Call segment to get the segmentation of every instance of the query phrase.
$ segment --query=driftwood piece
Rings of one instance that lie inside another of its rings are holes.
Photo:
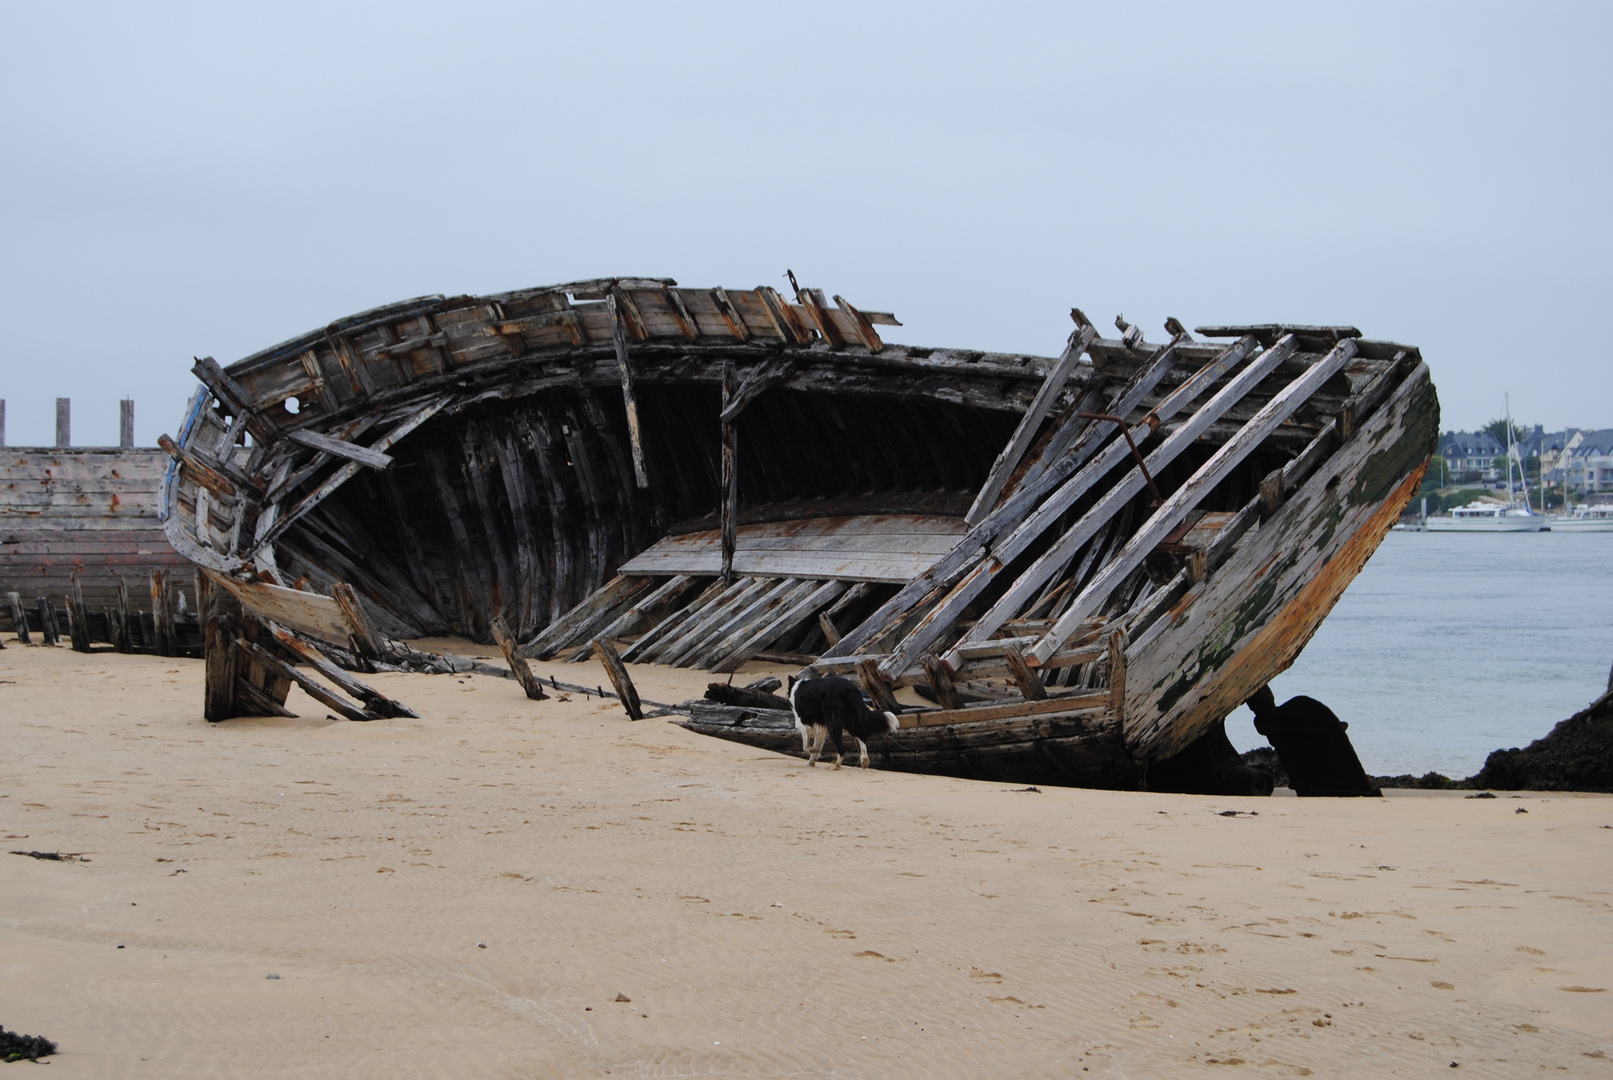
[[[24,644],[32,644],[30,629],[19,594],[13,590],[6,594],[13,622],[13,627],[17,640]]]
[[[534,700],[545,700],[548,695],[544,692],[541,682],[532,671],[527,661],[521,654],[517,643],[507,624],[502,616],[497,616],[490,622],[490,629],[495,641],[499,645],[512,672],[528,698]]]
[[[643,719],[643,712],[639,697],[624,664],[613,643],[606,638],[598,638],[592,643],[629,718],[635,721]]]

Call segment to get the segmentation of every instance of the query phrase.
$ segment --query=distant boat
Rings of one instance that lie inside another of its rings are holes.
[[[1453,509],[1448,516],[1437,516],[1426,519],[1426,529],[1431,532],[1468,532],[1487,533],[1510,532],[1537,532],[1549,529],[1546,516],[1535,513],[1519,503],[1471,505]]]
[[[1552,531],[1565,532],[1613,532],[1613,506],[1606,505],[1592,506],[1582,504],[1574,507],[1571,513],[1552,518],[1550,527]]]

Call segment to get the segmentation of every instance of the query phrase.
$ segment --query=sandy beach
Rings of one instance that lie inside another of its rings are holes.
[[[0,1025],[58,1041],[51,1076],[1176,1076],[1219,1070],[1270,1076],[1527,1075],[1613,1076],[1613,798],[1399,791],[1382,800],[1233,799],[1012,787],[819,765],[697,736],[659,719],[631,723],[609,699],[526,700],[512,680],[381,674],[371,681],[421,712],[421,720],[339,723],[296,688],[288,703],[301,719],[203,721],[200,662],[16,646],[0,651],[0,830],[5,849],[82,853],[73,863],[0,855]],[[704,673],[636,667],[641,695],[666,702],[699,695]],[[543,664],[543,675],[604,684],[597,665]]]

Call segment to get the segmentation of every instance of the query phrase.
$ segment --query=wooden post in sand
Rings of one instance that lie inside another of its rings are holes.
[[[17,640],[24,644],[32,644],[30,632],[25,612],[18,593],[13,591],[7,593],[7,599],[10,609]]]
[[[236,703],[236,686],[239,675],[239,653],[233,646],[236,630],[235,619],[224,615],[212,615],[203,622],[204,688],[204,717],[210,722],[216,723],[238,714]]]
[[[593,647],[600,658],[629,718],[635,721],[643,719],[643,712],[638,695],[618,652],[612,642],[608,639],[601,637],[594,640]]]
[[[71,575],[67,606],[70,619],[70,636],[72,650],[83,653],[89,653],[91,649],[88,609],[85,603],[79,577],[79,572],[76,566]]]
[[[547,698],[540,681],[531,670],[525,658],[521,655],[519,646],[501,614],[495,617],[490,624],[491,631],[517,681],[519,682],[528,698],[534,700],[543,700]]]
[[[36,602],[36,606],[41,624],[41,635],[42,643],[49,646],[59,645],[59,634],[54,609],[47,597],[39,597]]]
[[[344,582],[336,582],[331,587],[331,593],[349,630],[354,651],[367,660],[379,659],[382,654],[381,638],[369,621],[352,586]]]

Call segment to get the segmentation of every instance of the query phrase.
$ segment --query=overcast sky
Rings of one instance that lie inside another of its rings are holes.
[[[0,384],[10,445],[49,444],[56,396],[72,396],[76,444],[115,442],[118,397],[134,396],[142,445],[178,425],[195,354],[228,362],[343,315],[417,294],[490,292],[602,275],[672,276],[685,285],[784,288],[783,272],[905,321],[894,340],[1056,354],[1075,304],[1106,326],[1120,312],[1163,339],[1162,320],[1342,323],[1423,348],[1441,395],[1445,427],[1472,427],[1498,415],[1506,392],[1518,420],[1613,427],[1613,385],[1601,332],[1610,296],[1610,4],[1177,5],[341,4],[207,5],[0,3]]]

